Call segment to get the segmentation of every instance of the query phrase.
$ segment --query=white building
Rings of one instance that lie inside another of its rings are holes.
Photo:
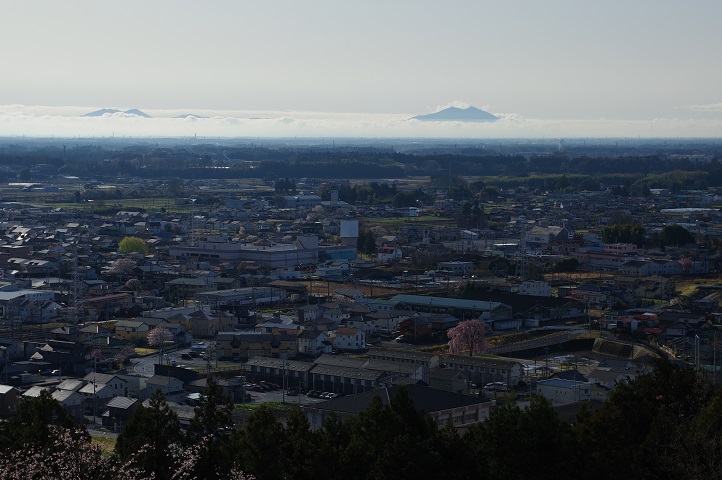
[[[537,381],[537,393],[543,396],[555,404],[562,404],[585,400],[590,400],[591,383],[587,382],[553,378],[551,379]]]
[[[342,327],[337,329],[333,333],[333,342],[334,348],[340,350],[357,351],[365,348],[366,342],[366,337],[364,332],[355,328]]]

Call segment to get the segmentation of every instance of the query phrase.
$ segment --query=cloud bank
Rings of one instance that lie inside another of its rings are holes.
[[[160,110],[140,108],[154,118],[147,118],[121,113],[108,114],[98,117],[81,117],[98,108],[0,105],[0,137],[15,137],[20,136],[77,138],[98,137],[187,137],[232,138],[265,137],[285,138],[292,137],[465,138],[529,138],[684,137],[696,138],[719,137],[722,133],[722,119],[661,118],[652,120],[616,120],[534,119],[515,114],[493,113],[501,119],[495,123],[421,122],[410,119],[415,113],[397,114],[330,113],[322,112],[276,111]],[[185,114],[199,115],[180,118],[173,118]]]

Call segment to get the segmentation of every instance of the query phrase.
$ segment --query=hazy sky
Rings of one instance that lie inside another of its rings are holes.
[[[272,1],[36,0],[28,2],[5,2],[0,17],[0,42],[3,46],[0,105],[140,108],[144,110],[240,110],[412,115],[430,112],[456,101],[501,114],[540,120],[703,122],[722,122],[721,0],[552,1],[532,0],[391,1]]]

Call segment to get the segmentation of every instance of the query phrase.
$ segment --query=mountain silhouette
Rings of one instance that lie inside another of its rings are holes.
[[[106,114],[125,113],[125,114],[134,115],[146,118],[152,118],[151,116],[137,109],[131,109],[124,111],[116,109],[110,109],[106,108],[87,113],[82,115],[82,117],[98,117],[102,116]]]
[[[493,122],[499,119],[496,116],[480,109],[471,106],[464,109],[456,107],[450,107],[434,113],[412,117],[414,119],[421,121],[430,121],[441,122],[445,121],[462,122]]]

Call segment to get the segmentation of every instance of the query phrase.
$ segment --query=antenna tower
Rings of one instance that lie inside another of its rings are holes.
[[[518,256],[516,266],[515,276],[519,278],[523,282],[526,278],[526,265],[527,261],[526,242],[526,225],[522,222],[519,245],[518,250]]]

